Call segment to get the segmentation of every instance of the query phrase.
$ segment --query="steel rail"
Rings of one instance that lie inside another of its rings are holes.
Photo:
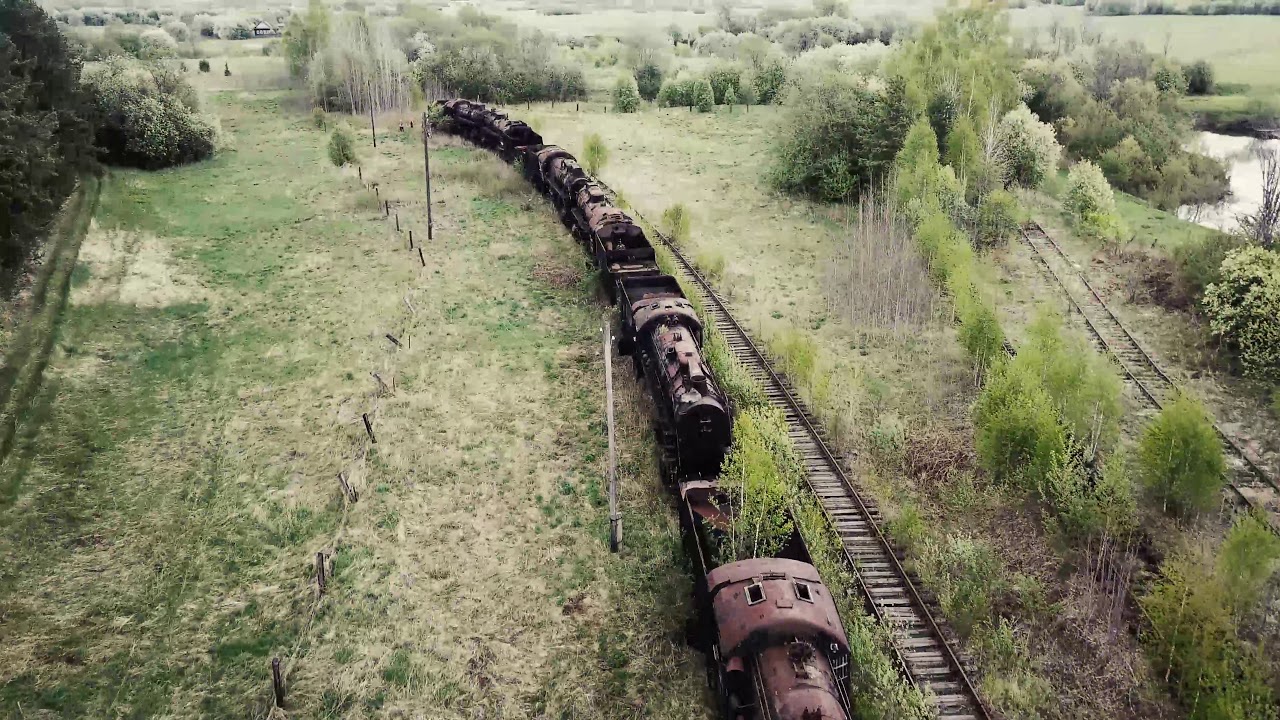
[[[1075,267],[1060,245],[1038,224],[1032,221],[1020,230],[1024,243],[1032,249],[1035,257],[1063,292],[1074,310],[1084,321],[1089,332],[1120,367],[1125,377],[1133,383],[1154,409],[1162,410],[1164,405],[1153,391],[1138,377],[1121,352],[1109,342],[1083,308],[1064,280],[1049,262],[1041,248],[1031,236],[1033,232],[1069,267]],[[1169,392],[1176,393],[1181,390],[1124,325],[1081,271],[1076,270],[1074,274],[1121,335],[1119,340],[1128,344],[1125,350],[1137,356]],[[1228,453],[1237,458],[1242,466],[1259,482],[1270,487],[1280,494],[1280,485],[1247,456],[1241,447],[1214,422],[1213,429]],[[1270,514],[1272,530],[1280,533],[1280,521],[1275,512],[1261,505],[1242,490],[1229,475],[1226,482],[1233,494],[1248,506]]]
[[[868,506],[827,444],[819,425],[783,378],[774,371],[772,364],[733,315],[711,284],[684,255],[676,245],[638,212],[632,209],[637,218],[646,223],[677,261],[683,274],[693,281],[697,289],[705,298],[703,306],[715,321],[737,336],[724,338],[737,359],[769,383],[765,390],[770,402],[787,412],[788,427],[800,431],[818,452],[821,469],[837,479],[843,494],[833,498],[830,486],[818,485],[812,469],[806,461],[805,481],[817,499],[824,515],[841,540],[841,553],[852,571],[865,604],[879,622],[890,628],[895,663],[907,679],[928,696],[932,695],[940,718],[951,720],[991,720],[999,716],[985,704],[942,628],[901,563],[876,519],[878,512]],[[847,500],[855,508],[896,578],[897,587],[870,581],[848,544],[850,536],[841,531],[845,525],[852,534],[854,522],[845,520],[836,504],[840,499]],[[908,636],[910,629],[887,603],[886,595],[898,588],[908,597],[914,612],[923,623],[929,639]],[[941,673],[912,659],[939,654],[946,664],[946,673]],[[608,185],[596,178],[597,182],[616,200],[617,194]],[[926,677],[926,670],[933,670],[932,677]]]

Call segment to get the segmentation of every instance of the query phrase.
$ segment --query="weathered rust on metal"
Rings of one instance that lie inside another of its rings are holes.
[[[779,640],[796,637],[813,638],[847,651],[848,643],[834,602],[814,567],[807,563],[781,558],[758,558],[727,564],[711,570],[707,577],[707,584],[717,625],[720,629],[719,648],[722,656],[728,658],[754,652]],[[798,598],[798,588],[807,588],[809,600]]]
[[[694,514],[714,529],[727,532],[730,528],[730,517],[722,508],[727,506],[728,498],[720,488],[718,482],[713,480],[694,480],[680,483],[679,488],[680,494]]]
[[[787,720],[832,720],[846,718],[839,676],[832,666],[832,658],[847,658],[849,647],[834,601],[811,564],[779,558],[760,558],[731,563],[711,570],[706,581],[718,634],[718,657],[722,665],[722,682],[731,697],[753,697],[763,706],[753,717]]]

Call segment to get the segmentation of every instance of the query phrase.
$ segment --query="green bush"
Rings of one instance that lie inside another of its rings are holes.
[[[1267,659],[1256,645],[1239,640],[1237,627],[1231,612],[1231,599],[1219,569],[1202,557],[1184,553],[1166,560],[1161,569],[1161,577],[1139,601],[1152,626],[1142,638],[1154,670],[1172,684],[1178,697],[1189,710],[1188,717],[1193,720],[1276,720],[1277,699],[1268,684]]]
[[[643,99],[650,101],[655,100],[661,90],[663,82],[663,73],[660,67],[654,62],[648,62],[635,69],[634,74],[638,92]]]
[[[721,541],[720,556],[723,562],[776,555],[789,538],[794,526],[789,512],[802,477],[803,469],[787,434],[785,420],[780,410],[762,405],[738,414],[734,424],[733,445],[724,462],[718,482],[732,500],[732,525]]]
[[[999,144],[1003,147],[1006,159],[1007,181],[1024,187],[1037,188],[1049,177],[1055,174],[1061,154],[1061,148],[1058,144],[1053,127],[1041,121],[1023,104],[1010,111],[1001,119],[998,130]]]
[[[609,157],[609,150],[598,133],[590,133],[584,139],[583,162],[586,169],[591,175],[596,175],[607,164]]]
[[[1227,535],[1218,555],[1218,575],[1226,591],[1227,602],[1236,618],[1245,619],[1260,604],[1266,584],[1277,571],[1277,562],[1280,558],[1280,538],[1273,532],[1265,515],[1255,512],[1241,515],[1236,520]]]
[[[979,396],[974,412],[975,443],[980,465],[994,478],[1007,482],[1016,482],[1031,490],[1037,490],[1043,480],[1058,467],[1066,456],[1067,442],[1065,429],[1058,419],[1052,399],[1042,386],[1038,377],[1025,364],[1005,363],[995,368]]]
[[[1030,341],[1020,349],[1015,363],[1028,367],[1033,375],[1037,376],[1052,400],[1059,417],[1089,460],[1113,447],[1119,437],[1123,406],[1121,398],[1123,387],[1119,376],[1107,358],[1093,350],[1082,334],[1064,334],[1061,317],[1043,312],[1030,327]]]
[[[1116,239],[1120,232],[1113,191],[1100,168],[1087,160],[1075,164],[1068,173],[1067,188],[1063,204],[1079,229],[1092,236],[1101,239]]]
[[[897,154],[918,113],[904,80],[892,78],[884,89],[872,88],[858,78],[836,75],[813,79],[804,78],[788,96],[788,110],[779,128],[780,136],[774,144],[774,161],[771,171],[771,181],[782,190],[807,194],[826,200],[846,201],[856,197],[866,188],[883,179],[892,168]]]
[[[967,187],[972,188],[982,162],[981,145],[972,122],[967,115],[962,114],[956,120],[946,138],[944,159],[946,164],[952,167],[960,179],[964,181]]]
[[[152,65],[118,56],[85,73],[85,86],[92,95],[102,120],[94,137],[106,163],[149,169],[156,169],[205,159],[214,153],[218,132],[212,121],[196,113],[196,93],[179,72],[158,64]]]
[[[626,74],[619,77],[613,90],[613,107],[615,112],[624,113],[635,113],[639,108],[640,96],[635,79],[632,75]]]
[[[995,365],[1004,354],[1003,343],[1005,339],[993,303],[986,299],[978,297],[976,291],[971,291],[965,294],[956,296],[956,308],[960,323],[959,340],[973,362],[976,376],[980,379]]]
[[[705,79],[700,79],[696,83],[693,89],[692,105],[700,112],[709,112],[714,109],[715,101],[715,94],[709,81]]]
[[[1020,212],[1017,200],[1011,193],[1003,190],[996,190],[982,197],[978,205],[975,226],[975,236],[978,243],[988,246],[1003,245],[1016,236],[1020,230],[1019,217]]]
[[[1069,449],[1067,456],[1062,458],[1042,481],[1039,490],[1039,495],[1052,514],[1052,526],[1070,541],[1080,543],[1101,537],[1124,539],[1137,529],[1137,506],[1134,488],[1124,456],[1117,453],[1108,457],[1099,476],[1094,479],[1080,463],[1080,451]]]
[[[691,215],[686,206],[681,203],[675,203],[664,210],[661,217],[662,231],[674,242],[679,244],[688,240],[690,232],[691,220]]]
[[[1153,81],[1161,93],[1173,95],[1181,95],[1188,91],[1188,79],[1177,65],[1170,63],[1161,63],[1152,76]]]
[[[313,125],[316,129],[323,130],[327,128],[327,115],[322,108],[317,107],[313,108],[312,119]]]
[[[1212,94],[1216,91],[1214,71],[1207,61],[1201,60],[1187,66],[1184,70],[1187,81],[1187,93],[1193,95],[1207,95]]]
[[[354,148],[354,140],[351,131],[344,125],[338,125],[331,134],[328,146],[328,152],[330,160],[335,166],[340,167],[358,162]]]
[[[1235,235],[1224,233],[1212,233],[1176,246],[1172,253],[1176,271],[1176,285],[1174,289],[1174,304],[1180,307],[1188,304],[1192,301],[1201,302],[1207,287],[1220,281],[1222,264],[1230,252],[1243,246],[1243,240]]]
[[[1142,482],[1167,509],[1183,515],[1188,515],[1209,510],[1215,506],[1224,483],[1226,466],[1220,441],[1202,406],[1190,396],[1182,395],[1166,406],[1144,431],[1138,449],[1138,473]]]
[[[198,64],[199,71],[205,73],[210,72],[210,64],[207,59],[201,59]]]
[[[1254,247],[1247,247],[1230,251],[1223,262],[1218,280],[1207,287],[1204,297],[1204,308],[1210,320],[1210,330],[1238,357],[1245,373],[1263,380],[1280,381],[1280,252]]]

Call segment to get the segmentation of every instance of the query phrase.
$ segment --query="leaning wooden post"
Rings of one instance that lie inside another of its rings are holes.
[[[618,508],[618,477],[614,427],[614,413],[611,362],[611,340],[609,323],[607,321],[603,328],[604,356],[605,360],[606,406],[609,453],[609,484],[608,488],[610,531],[610,552],[618,552],[622,537],[621,518]]]
[[[428,240],[433,240],[433,235],[432,204],[431,197],[431,179],[429,163],[429,139],[430,135],[426,111],[423,115],[424,170],[427,206],[428,232]]]
[[[371,129],[373,149],[377,147],[376,140],[376,127],[374,117],[374,109],[371,101],[370,108],[370,113]]]

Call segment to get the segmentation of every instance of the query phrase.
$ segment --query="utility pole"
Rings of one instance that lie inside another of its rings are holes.
[[[427,207],[428,231],[427,237],[429,241],[433,239],[432,202],[431,195],[431,178],[429,162],[429,139],[430,135],[427,114],[424,110],[422,118],[422,126],[424,149],[424,169]]]
[[[614,415],[611,361],[611,347],[610,324],[606,318],[603,330],[606,390],[608,442],[609,448],[609,482],[608,491],[610,534],[610,551],[617,553],[620,547],[622,533],[621,516],[618,510],[618,475],[614,428]]]

